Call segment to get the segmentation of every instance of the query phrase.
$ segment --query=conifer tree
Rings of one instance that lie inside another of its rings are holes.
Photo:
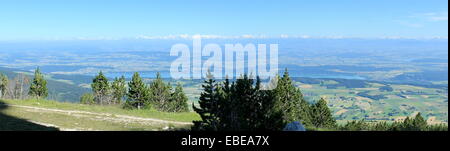
[[[311,119],[313,125],[318,128],[332,128],[336,127],[336,120],[333,118],[332,113],[328,106],[326,102],[322,97],[317,103],[312,106]]]
[[[413,131],[413,123],[414,119],[409,118],[411,117],[406,117],[406,118],[401,125],[400,130],[403,131]]]
[[[218,102],[217,109],[218,111],[216,116],[220,119],[221,124],[220,125],[220,129],[224,131],[230,131],[236,128],[234,128],[234,127],[238,121],[237,114],[238,109],[236,109],[236,105],[233,101],[232,96],[231,97],[232,91],[231,93],[232,86],[227,76],[223,83],[217,85],[217,96]]]
[[[193,106],[194,110],[201,116],[202,120],[194,122],[193,130],[222,131],[247,131],[270,130],[276,131],[284,128],[287,123],[298,121],[308,126],[312,126],[311,117],[312,108],[316,108],[321,126],[334,127],[336,122],[333,118],[331,112],[323,99],[315,106],[311,107],[309,103],[305,101],[299,89],[295,87],[286,70],[283,78],[274,81],[277,82],[274,90],[261,90],[261,81],[259,77],[256,78],[256,84],[253,78],[244,75],[231,84],[227,77],[223,82],[217,84],[210,72],[208,72],[207,77],[202,86],[203,88],[199,102],[200,107]]]
[[[128,84],[129,90],[128,88],[127,99],[127,105],[131,105],[133,107],[140,109],[146,104],[149,105],[146,103],[144,103],[149,101],[149,94],[147,86],[145,84],[139,74],[140,73],[135,72],[131,80]]]
[[[291,79],[287,70],[286,69],[282,78],[278,80],[277,86],[274,90],[276,102],[276,109],[280,112],[282,112],[282,119],[285,124],[296,121],[303,122],[301,123],[308,126],[312,124],[311,123],[309,115],[309,104],[305,101],[301,92],[298,88],[296,88]]]
[[[156,78],[150,85],[149,89],[150,93],[150,97],[152,102],[156,108],[157,109],[161,111],[169,111],[170,107],[171,91],[171,86],[168,84],[164,83],[160,74],[161,73],[157,73]]]
[[[206,79],[203,85],[202,84],[203,91],[200,96],[199,101],[199,108],[194,105],[193,106],[194,111],[198,113],[200,116],[202,120],[200,121],[194,121],[194,125],[192,129],[195,130],[217,131],[220,129],[220,122],[218,117],[219,111],[218,105],[219,103],[219,97],[217,88],[218,86],[213,76],[209,70],[206,77]]]
[[[107,78],[106,77],[101,70],[98,75],[93,79],[93,84],[92,82],[91,87],[93,91],[95,99],[95,101],[99,104],[103,105],[110,102],[111,101],[109,96],[110,94],[110,85]]]
[[[275,91],[269,90],[261,90],[258,92],[258,96],[261,100],[261,105],[262,103],[261,109],[259,117],[261,118],[260,128],[258,129],[262,130],[277,131],[281,130],[285,127],[285,123],[283,121],[283,110],[279,110],[276,108],[277,102]]]
[[[205,111],[206,108],[200,108],[206,114],[199,114],[206,120],[195,122],[197,123],[194,128],[198,130],[208,130],[231,131],[247,131],[270,130],[280,130],[283,126],[281,118],[281,114],[274,109],[275,100],[270,90],[265,91],[260,89],[261,81],[258,76],[255,83],[248,75],[244,75],[231,84],[227,77],[223,82],[217,84],[211,79],[205,81],[204,87],[207,90],[202,93],[202,100],[208,100],[208,102],[204,101],[200,101],[201,107],[207,106],[209,110]]]
[[[358,121],[354,120],[352,121],[348,121],[345,125],[340,128],[341,130],[348,131],[360,131],[365,130],[368,126],[368,124],[363,120]]]
[[[123,76],[119,78],[115,78],[114,83],[113,81],[112,86],[114,102],[120,104],[122,101],[127,92],[125,77]]]
[[[251,105],[249,109],[253,111],[254,112],[250,114],[249,127],[250,129],[255,130],[260,130],[265,129],[264,121],[265,119],[265,115],[268,114],[267,111],[264,110],[266,105],[267,101],[265,101],[266,97],[265,94],[261,88],[261,80],[259,76],[256,77],[256,82],[253,89],[252,93],[252,99],[249,105]]]
[[[419,112],[415,117],[412,122],[413,128],[412,130],[417,131],[425,131],[427,129],[427,125],[428,125],[426,120],[422,117],[421,113]]]
[[[5,96],[6,94],[9,81],[7,76],[1,73],[0,74],[0,98],[6,97]]]
[[[373,131],[391,131],[390,128],[391,130],[391,126],[385,121],[381,122],[379,122],[374,125],[370,130]]]
[[[184,92],[182,87],[181,84],[178,83],[176,87],[174,93],[173,91],[172,98],[171,103],[172,103],[170,111],[173,112],[187,112],[189,111],[188,104],[188,98]]]
[[[254,121],[258,120],[257,118],[257,112],[260,111],[260,104],[257,102],[259,101],[256,97],[256,91],[253,85],[254,84],[253,79],[249,78],[247,75],[243,75],[241,78],[236,80],[235,84],[232,85],[232,98],[231,98],[233,105],[234,113],[237,113],[234,118],[237,118],[237,122],[232,124],[235,124],[233,130],[254,130],[258,124]]]
[[[48,95],[47,82],[44,78],[43,74],[40,72],[40,68],[38,67],[35,71],[33,82],[31,83],[30,88],[29,95],[30,95],[37,98],[46,98]]]

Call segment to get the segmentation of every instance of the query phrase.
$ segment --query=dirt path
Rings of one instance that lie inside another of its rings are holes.
[[[44,126],[57,128],[61,131],[83,131],[83,129],[72,129],[62,128],[56,125],[45,123],[33,121],[31,120],[26,120],[32,123],[39,124],[37,125],[42,125]]]
[[[133,117],[135,116],[120,115],[104,113],[100,113],[84,111],[71,110],[53,109],[37,107],[26,106],[18,105],[9,105],[9,104],[6,106],[20,108],[31,110],[35,110],[43,112],[50,112],[61,113],[77,117],[81,117],[90,116],[91,118],[95,118],[101,120],[111,121],[116,122],[133,123],[137,123],[149,125],[160,124],[164,124],[185,125],[192,125],[192,123],[186,122],[181,122],[164,120],[151,118]],[[36,121],[29,121],[31,122],[44,125],[51,125],[51,124],[35,122]],[[53,125],[51,126],[55,127],[59,126]],[[76,130],[74,129],[69,129],[72,130]]]

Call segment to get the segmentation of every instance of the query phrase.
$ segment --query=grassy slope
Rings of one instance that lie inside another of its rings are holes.
[[[31,126],[26,126],[23,120],[32,121],[31,125],[34,123],[51,127],[53,125],[64,130],[161,130],[168,127],[179,128],[188,128],[188,125],[182,125],[152,122],[128,121],[118,118],[114,115],[125,115],[135,117],[159,119],[168,121],[185,122],[191,122],[194,120],[199,120],[198,114],[190,112],[188,113],[165,113],[152,110],[126,110],[122,109],[118,106],[104,106],[86,105],[70,103],[63,103],[54,101],[34,100],[2,100],[1,102],[10,106],[6,107],[0,108],[0,120],[3,120],[0,124],[0,130],[41,130]],[[16,106],[19,106],[35,107],[49,109],[55,109],[67,111],[84,111],[96,113],[106,113],[111,115],[109,116],[102,116],[82,114],[71,114],[36,110],[19,107]],[[10,122],[9,127],[5,127],[5,121]],[[17,119],[23,119],[20,124],[17,124]],[[18,127],[13,127],[12,125],[20,126]],[[25,125],[25,127],[20,127],[21,125]]]

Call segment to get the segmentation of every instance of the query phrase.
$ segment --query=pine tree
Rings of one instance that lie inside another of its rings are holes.
[[[143,105],[145,104],[149,105],[148,103],[144,103],[149,101],[149,94],[147,86],[145,84],[139,74],[140,73],[135,72],[131,80],[128,84],[129,87],[127,95],[127,105],[132,105],[130,106],[135,107],[139,109],[140,109],[145,106]]]
[[[413,131],[413,121],[414,119],[409,118],[411,117],[406,117],[406,118],[401,125],[400,128],[401,131]]]
[[[254,112],[250,114],[249,127],[252,130],[263,130],[265,126],[264,119],[265,121],[265,115],[268,114],[264,109],[265,104],[263,104],[267,102],[264,100],[268,98],[265,97],[265,92],[264,94],[262,89],[261,91],[261,80],[259,76],[256,77],[256,82],[253,88],[252,93],[252,98],[249,104],[250,105],[252,105],[248,108]],[[252,83],[253,85],[253,81],[252,79]]]
[[[296,121],[300,121],[303,124],[308,126],[312,124],[309,116],[310,112],[309,105],[304,99],[300,89],[296,88],[291,79],[287,70],[286,69],[282,78],[278,80],[277,86],[274,90],[276,102],[275,106],[278,111],[282,113],[283,124],[285,124]]]
[[[374,131],[392,131],[389,129],[391,129],[389,124],[385,121],[377,123],[369,130]]]
[[[9,81],[7,76],[1,73],[0,74],[0,98],[4,98],[6,94]]]
[[[260,89],[261,81],[258,76],[255,85],[254,80],[246,75],[244,75],[231,84],[227,77],[222,83],[217,83],[211,78],[205,80],[204,91],[202,94],[201,100],[209,100],[207,101],[200,101],[201,110],[200,111],[203,121],[197,121],[194,129],[198,130],[221,131],[247,131],[270,130],[279,130],[284,126],[281,119],[281,114],[274,109],[275,100],[270,90],[265,91]],[[194,110],[198,111],[200,110],[194,107]],[[211,77],[210,73],[208,77]]]
[[[412,122],[413,127],[412,130],[415,131],[425,131],[427,129],[427,125],[428,125],[426,120],[422,117],[421,113],[419,112],[415,117]]]
[[[236,126],[239,121],[238,117],[237,117],[239,109],[235,108],[237,107],[237,103],[233,102],[235,101],[232,97],[232,85],[227,77],[222,83],[218,84],[216,92],[217,92],[217,113],[216,115],[219,120],[220,118],[220,125],[219,129],[222,131],[228,131],[237,130]]]
[[[40,68],[38,67],[35,71],[33,82],[31,83],[30,88],[29,94],[34,97],[39,98],[46,98],[48,95],[47,82],[44,78],[43,74],[40,72]]]
[[[175,90],[172,94],[171,103],[172,103],[170,111],[173,112],[187,112],[189,111],[188,104],[188,98],[184,92],[183,89],[182,85],[178,83],[175,89]]]
[[[110,99],[109,94],[110,96],[110,85],[107,78],[106,77],[101,70],[98,75],[93,79],[93,84],[92,82],[91,87],[93,91],[95,97],[95,101],[99,104],[103,105],[106,103],[110,103],[111,100],[108,99]]]
[[[307,126],[312,125],[311,118],[311,107],[310,103],[307,102],[304,98],[302,93],[298,87],[297,89],[297,93],[299,94],[301,102],[300,100],[300,102],[299,117],[303,123],[303,124]]]
[[[322,97],[317,103],[312,106],[311,119],[313,125],[318,128],[332,128],[336,127],[336,120],[333,118],[332,113],[328,106],[326,102]]]
[[[120,104],[122,101],[127,92],[127,90],[125,78],[123,75],[121,78],[115,78],[114,82],[112,83],[113,97],[115,101],[115,103]]]
[[[344,126],[340,127],[341,130],[348,131],[358,131],[367,130],[365,129],[369,126],[368,125],[364,120],[357,121],[353,120],[355,121],[348,121]]]
[[[281,110],[277,109],[277,102],[276,95],[275,91],[269,90],[260,90],[257,95],[260,100],[261,104],[262,104],[261,109],[259,112],[259,116],[261,119],[260,126],[259,130],[272,131],[278,131],[282,130],[285,126],[285,124],[283,121],[283,110]]]
[[[194,125],[192,129],[194,130],[219,131],[221,126],[218,116],[219,112],[218,107],[219,101],[219,97],[217,89],[218,86],[213,76],[210,71],[208,71],[206,80],[205,80],[203,86],[202,84],[203,91],[200,96],[199,101],[199,106],[201,107],[197,108],[194,104],[193,107],[194,111],[198,113],[200,116],[202,120],[200,121],[194,121]]]
[[[168,84],[164,83],[164,82],[161,77],[160,73],[157,73],[156,78],[150,85],[150,97],[152,102],[158,110],[163,111],[169,111],[170,107],[171,91],[171,86]]]
[[[408,117],[402,122],[397,124],[397,125],[395,128],[395,130],[402,131],[423,131],[427,130],[428,126],[426,120],[422,117],[421,113],[419,113],[413,118]]]
[[[237,113],[234,118],[237,118],[234,123],[233,130],[254,130],[258,124],[254,121],[258,120],[257,113],[260,109],[260,104],[257,102],[259,101],[256,97],[256,91],[253,85],[254,83],[253,79],[249,78],[247,75],[243,75],[242,78],[236,80],[235,84],[232,85],[232,95],[231,101],[232,99],[234,113]]]

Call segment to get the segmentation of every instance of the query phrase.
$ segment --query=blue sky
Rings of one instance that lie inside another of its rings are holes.
[[[131,38],[141,36],[160,36],[190,34],[234,36],[239,35],[256,35],[275,36],[279,35],[328,37],[329,36],[362,37],[448,37],[448,0],[283,0],[218,0],[214,1],[210,0],[120,0],[0,0],[0,39],[4,40],[27,39],[58,39],[85,38]]]

